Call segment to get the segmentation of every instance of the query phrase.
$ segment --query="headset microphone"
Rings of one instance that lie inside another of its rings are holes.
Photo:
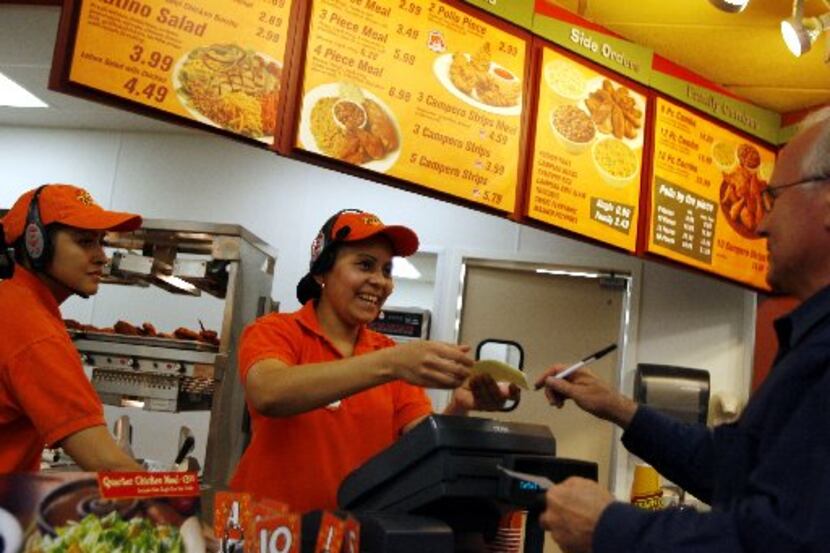
[[[41,273],[48,278],[67,288],[73,293],[87,300],[89,295],[69,285],[49,274],[46,270],[51,260],[53,247],[46,228],[41,219],[39,201],[40,194],[47,185],[43,185],[36,189],[30,202],[23,237],[25,250],[33,270]]]
[[[0,280],[11,278],[14,273],[14,262],[12,250],[6,246],[5,233],[2,225],[0,225]]]

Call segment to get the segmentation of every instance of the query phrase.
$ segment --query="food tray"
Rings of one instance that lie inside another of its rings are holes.
[[[73,341],[84,339],[95,341],[110,342],[130,345],[171,348],[185,350],[213,353],[217,353],[219,349],[217,345],[193,340],[186,340],[156,337],[142,336],[135,336],[112,333],[73,330],[67,329],[68,332]]]

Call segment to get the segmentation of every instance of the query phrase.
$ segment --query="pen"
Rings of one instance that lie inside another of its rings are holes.
[[[547,380],[552,378],[557,379],[564,379],[580,368],[585,366],[603,357],[617,348],[617,344],[614,343],[594,353],[571,365],[566,368],[561,372],[553,376],[549,376],[541,383],[535,386],[535,390],[542,388]]]

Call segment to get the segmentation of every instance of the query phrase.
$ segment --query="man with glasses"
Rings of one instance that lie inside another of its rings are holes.
[[[540,379],[551,402],[560,407],[567,398],[594,415],[617,424],[624,430],[623,443],[629,451],[656,467],[660,473],[712,506],[709,512],[673,509],[645,511],[615,500],[609,492],[590,480],[571,478],[547,491],[547,508],[539,520],[566,553],[655,552],[675,553],[830,552],[830,185],[830,119],[825,118],[795,137],[780,153],[769,187],[764,192],[765,215],[757,232],[768,240],[768,284],[777,292],[797,297],[803,302],[788,315],[774,322],[780,346],[772,372],[750,400],[739,421],[709,429],[702,425],[688,425],[658,413],[619,394],[584,367],[566,379],[547,378],[563,369],[555,364]]]

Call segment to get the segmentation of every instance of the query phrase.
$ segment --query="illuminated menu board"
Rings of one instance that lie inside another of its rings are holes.
[[[649,218],[648,251],[760,288],[766,288],[765,279],[767,257],[765,240],[757,236],[756,231],[764,212],[761,190],[766,187],[774,166],[775,154],[771,150],[698,116],[692,112],[662,98],[657,99],[654,126],[653,176]]]
[[[77,29],[69,74],[70,81],[156,109],[263,142],[272,144],[278,125],[278,106],[291,6],[291,0],[202,0],[195,2],[180,0],[84,0],[78,3]]]
[[[461,9],[433,0],[314,0],[311,11],[302,89],[302,105],[296,143],[299,148],[372,171],[389,175],[503,211],[513,211],[520,164],[520,148],[527,41]]]
[[[637,245],[637,230],[646,107],[646,97],[614,79],[603,75],[549,48],[543,48],[532,171],[528,195],[528,216],[633,252]]]

